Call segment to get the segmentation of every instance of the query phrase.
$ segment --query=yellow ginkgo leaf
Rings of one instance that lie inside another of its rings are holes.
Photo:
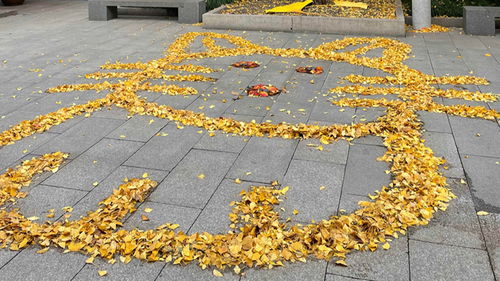
[[[479,211],[478,210],[477,215],[482,216],[488,215],[489,213],[485,211]]]
[[[271,9],[269,9],[264,12],[268,13],[283,13],[300,12],[303,10],[302,9],[313,2],[313,0],[305,0],[307,1],[300,2],[296,2],[288,5],[278,6]]]
[[[217,277],[223,277],[223,274],[219,271],[216,269],[213,270],[213,275]]]

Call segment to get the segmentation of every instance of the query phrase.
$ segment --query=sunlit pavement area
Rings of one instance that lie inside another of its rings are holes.
[[[294,223],[306,223],[357,209],[357,201],[368,200],[367,195],[389,183],[388,164],[376,161],[386,150],[379,138],[368,136],[351,142],[341,141],[326,145],[320,152],[318,140],[290,140],[277,138],[230,136],[219,132],[213,136],[204,130],[187,126],[181,129],[173,122],[148,116],[127,116],[127,111],[113,107],[85,116],[76,117],[47,131],[0,148],[0,168],[14,167],[23,160],[57,151],[71,154],[57,173],[42,175],[26,189],[30,196],[20,200],[18,206],[24,215],[44,217],[49,209],[56,209],[56,218],[62,216],[61,208],[72,205],[74,218],[92,210],[127,178],[140,177],[145,173],[160,184],[124,223],[124,228],[150,229],[166,222],[175,222],[187,233],[202,232],[221,233],[229,231],[230,201],[239,200],[240,190],[276,181],[291,188],[281,206],[285,209],[283,217],[290,217]],[[202,270],[195,264],[180,266],[162,262],[148,263],[136,260],[126,264],[96,259],[93,264],[86,264],[87,255],[52,248],[45,254],[35,253],[41,248],[32,246],[20,251],[0,250],[0,280],[330,280],[500,280],[500,128],[498,122],[421,112],[426,143],[435,153],[448,161],[443,171],[456,198],[445,212],[438,212],[429,225],[410,229],[407,235],[394,240],[389,250],[349,253],[346,267],[311,258],[305,263],[288,263],[279,268],[247,270],[243,276],[224,271],[224,277],[215,277],[211,270]],[[164,51],[178,36],[188,32],[205,30],[199,25],[178,24],[174,19],[128,16],[105,22],[89,22],[86,1],[28,1],[22,6],[14,7],[18,14],[0,19],[0,132],[20,122],[74,104],[84,103],[104,95],[93,91],[46,94],[45,89],[64,84],[89,83],[84,74],[99,71],[99,66],[107,62],[143,62],[161,57]],[[370,76],[380,75],[380,71],[344,63],[318,62],[326,71],[323,75],[303,77],[294,72],[296,66],[306,64],[306,59],[256,55],[250,58],[262,63],[262,68],[246,71],[238,71],[227,66],[239,59],[232,57],[203,60],[200,64],[224,70],[211,75],[219,79],[215,82],[174,82],[196,88],[200,94],[186,97],[144,93],[148,100],[217,117],[222,116],[244,121],[332,124],[371,121],[384,113],[383,108],[340,108],[331,104],[324,95],[331,88],[339,85],[339,77],[352,73]],[[398,40],[411,44],[413,51],[406,64],[425,73],[437,75],[474,75],[487,78],[492,83],[487,86],[466,86],[470,90],[500,94],[500,37],[467,36],[459,28],[446,33],[408,34]],[[276,48],[309,48],[346,36],[336,35],[212,30],[239,36],[259,44]],[[215,93],[242,92],[247,86],[259,83],[271,84],[287,89],[287,93],[272,99],[247,98],[222,101]],[[500,102],[488,103],[436,98],[441,103],[479,105],[500,111]],[[143,221],[140,216],[145,208],[151,208],[148,221]],[[107,276],[99,277],[98,270],[107,270]],[[200,183],[199,174],[205,174],[205,179]],[[194,43],[192,50],[204,47]],[[489,215],[476,215],[483,210]]]

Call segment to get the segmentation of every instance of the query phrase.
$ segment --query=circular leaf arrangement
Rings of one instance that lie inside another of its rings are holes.
[[[231,66],[239,68],[249,69],[251,68],[255,68],[260,66],[257,62],[251,61],[238,61],[240,62],[233,63]]]
[[[271,85],[270,85],[259,84],[247,87],[246,91],[247,95],[251,96],[260,97],[267,97],[276,95],[281,93],[281,90],[276,87]]]
[[[382,138],[386,153],[376,160],[390,163],[391,183],[369,196],[370,200],[358,202],[360,209],[348,214],[336,215],[306,224],[292,224],[280,216],[278,205],[288,190],[275,183],[269,186],[255,186],[240,192],[241,200],[230,203],[233,208],[229,215],[230,231],[220,234],[204,232],[188,234],[176,230],[180,225],[168,223],[146,230],[120,228],[125,217],[136,210],[138,204],[144,201],[157,184],[148,177],[128,179],[99,204],[98,208],[79,219],[70,220],[70,207],[63,219],[53,222],[39,222],[33,217],[26,218],[15,206],[15,200],[29,195],[21,188],[29,185],[34,175],[46,171],[55,172],[66,155],[58,152],[23,162],[20,166],[0,175],[0,248],[19,250],[35,244],[41,247],[40,253],[45,252],[51,247],[88,254],[90,263],[96,257],[128,263],[134,258],[149,261],[159,261],[185,264],[195,261],[202,267],[232,268],[238,274],[243,268],[281,266],[286,262],[304,261],[311,256],[328,260],[336,257],[338,264],[344,264],[347,253],[356,250],[388,249],[390,240],[406,233],[409,227],[427,225],[437,211],[446,209],[449,201],[454,197],[439,169],[446,161],[435,155],[422,139],[423,124],[418,118],[418,111],[425,111],[494,121],[500,114],[496,111],[483,106],[449,105],[438,103],[435,99],[461,99],[470,101],[493,102],[497,100],[496,94],[453,89],[440,89],[434,85],[488,85],[487,79],[470,76],[435,76],[423,73],[404,64],[411,50],[410,45],[389,38],[347,38],[325,43],[313,49],[276,49],[256,44],[237,36],[208,32],[191,32],[181,35],[167,50],[164,57],[145,62],[104,64],[101,68],[105,71],[86,74],[87,79],[123,78],[114,83],[108,82],[62,85],[48,89],[48,94],[77,91],[107,91],[103,97],[67,107],[19,123],[0,133],[0,147],[12,144],[31,135],[44,132],[55,126],[80,115],[88,117],[95,111],[114,106],[127,110],[130,115],[138,114],[171,120],[183,125],[243,136],[276,137],[287,139],[318,139],[323,145],[340,140],[350,141],[370,135]],[[208,74],[216,70],[183,62],[205,58],[236,56],[241,55],[268,55],[286,58],[295,57],[348,63],[384,71],[386,76],[347,75],[341,79],[352,84],[329,89],[332,104],[343,107],[385,107],[385,114],[374,121],[344,125],[336,124],[327,125],[245,122],[223,117],[211,117],[204,114],[147,101],[136,93],[143,91],[172,95],[198,95],[195,88],[161,84],[151,84],[150,80],[161,79],[168,81],[214,81],[203,75],[165,75],[166,69]],[[208,52],[189,53],[189,46],[200,36]],[[362,55],[378,47],[384,49],[381,57],[367,57]],[[362,97],[372,95],[395,95],[397,99],[371,99]],[[216,39],[229,41],[235,48],[226,48],[216,44]],[[360,46],[352,51],[339,51],[350,46]],[[104,70],[127,70],[122,72],[108,72]]]
[[[302,73],[315,74],[321,74],[324,72],[322,67],[321,66],[315,67],[311,66],[308,66],[304,67],[298,67],[296,68],[296,72]]]

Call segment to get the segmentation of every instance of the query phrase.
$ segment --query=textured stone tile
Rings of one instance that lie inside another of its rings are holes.
[[[222,132],[217,131],[212,135],[208,134],[204,134],[200,141],[193,147],[196,148],[206,150],[224,151],[228,152],[239,153],[244,147],[250,138],[251,137],[242,136],[231,134],[226,134]],[[230,118],[234,120],[248,122],[259,122],[263,119],[260,117],[252,116],[248,115],[244,115],[224,114],[223,117]]]
[[[300,160],[292,160],[282,183],[283,186],[289,186],[290,188],[280,206],[286,210],[281,214],[282,218],[292,218],[292,220],[306,223],[312,220],[317,220],[327,219],[332,215],[336,214],[340,195],[344,171],[344,165]],[[298,215],[293,215],[293,209],[298,210]],[[327,187],[321,191],[321,186]]]
[[[231,229],[229,227],[230,221],[228,216],[231,212],[232,208],[229,204],[233,201],[240,201],[242,197],[238,194],[243,190],[250,190],[251,186],[260,186],[263,184],[249,182],[245,181],[240,184],[235,183],[233,180],[225,179],[219,186],[200,215],[196,220],[189,233],[199,232],[220,233],[225,233]]]
[[[51,133],[46,132],[46,133],[29,136],[10,145],[0,148],[0,171],[13,165],[13,163],[17,161],[29,153],[37,150],[37,148],[52,140],[59,135]]]
[[[371,201],[371,199],[367,196],[354,195],[346,193],[342,193],[342,195],[340,199],[339,208],[339,214],[343,214],[355,212],[354,211],[361,208],[358,204],[358,202],[363,201]]]
[[[178,164],[161,184],[152,193],[148,199],[154,202],[167,203],[197,208],[202,209],[205,205],[230,168],[237,156],[236,154],[224,152],[197,150],[191,150],[182,161]],[[201,174],[206,176],[202,179],[198,177]]]
[[[84,190],[90,191],[94,188],[93,183],[101,181],[125,161],[131,155],[139,149],[142,143],[129,141],[116,140],[108,139],[104,139],[80,156],[46,180],[44,184]]]
[[[26,217],[36,216],[40,218],[38,221],[40,223],[46,220],[54,220],[52,219],[47,219],[45,215],[49,214],[48,210],[53,209],[55,210],[54,215],[55,213],[54,219],[58,218],[65,213],[62,208],[66,206],[72,206],[86,195],[88,192],[64,188],[42,185],[38,185],[31,190],[30,190],[27,197],[19,200],[16,206],[20,208],[20,212]]]
[[[251,139],[238,157],[228,174],[228,177],[233,179],[238,178],[244,180],[260,182],[270,182],[274,180],[281,180],[284,175],[295,150],[298,141],[285,139],[260,137]],[[246,173],[251,172],[251,174]]]
[[[355,109],[347,107],[340,107],[331,103],[330,101],[321,101],[321,100],[316,103],[310,116],[311,120],[328,122],[332,124],[350,124],[354,121],[353,117],[355,114]]]
[[[485,240],[490,259],[495,276],[498,279],[500,276],[500,214],[491,214],[487,216],[480,216],[479,218],[481,225],[482,231],[484,235]]]
[[[76,219],[87,214],[87,212],[92,211],[97,209],[98,203],[105,199],[112,194],[113,190],[118,188],[123,183],[125,178],[131,179],[134,178],[142,178],[145,172],[149,178],[157,182],[161,182],[166,176],[168,172],[163,171],[132,167],[120,166],[115,170],[94,188],[88,193],[88,195],[81,200],[75,205],[71,216]]]
[[[390,242],[391,247],[387,251],[380,248],[374,252],[366,251],[355,251],[348,254],[346,261],[348,265],[347,267],[336,265],[334,261],[329,262],[327,271],[334,274],[356,278],[372,280],[410,280],[410,274],[408,266],[408,242],[407,237],[403,236]]]
[[[124,229],[132,229],[137,228],[143,230],[147,230],[154,229],[159,226],[166,223],[173,223],[181,225],[175,231],[180,231],[187,232],[201,211],[198,209],[153,202],[144,202],[126,221],[124,225]],[[145,208],[149,208],[153,210],[149,213],[145,212]],[[144,221],[141,215],[145,215],[149,220]]]
[[[500,143],[500,127],[494,122],[486,120],[466,118],[450,116],[450,120],[456,143],[460,154],[468,154],[484,156],[493,156],[500,157],[500,146],[497,144]],[[478,138],[477,134],[481,134]]]
[[[41,248],[38,247],[32,247],[24,250],[16,256],[0,270],[0,273],[5,280],[20,280],[22,275],[22,280],[31,280],[36,281],[43,280],[52,281],[59,280],[63,281],[70,280],[78,273],[85,263],[85,261],[88,257],[79,253],[71,253],[63,254],[60,249],[51,249],[42,255],[35,252]]]
[[[316,139],[307,139],[303,140],[300,140],[297,148],[293,157],[293,159],[315,161],[322,162],[326,162],[338,164],[346,164],[349,146],[348,142],[344,140],[340,140],[330,144],[325,145],[321,143]],[[323,150],[318,150],[319,146],[323,147]]]
[[[292,263],[288,263],[283,267],[276,267],[272,269],[249,269],[246,273],[245,280],[276,280],[283,281],[320,280],[324,280],[325,276],[325,270],[327,266],[326,261],[310,259],[306,263],[298,262]]]
[[[35,153],[40,154],[50,153],[60,151],[70,154],[69,158],[74,158],[98,142],[103,137],[112,131],[123,123],[123,121],[97,118],[85,118],[85,119],[52,140],[48,143],[34,151]]]
[[[474,202],[478,210],[483,210],[500,213],[500,194],[498,188],[498,184],[500,181],[500,163],[500,158],[496,158],[473,156],[469,156],[466,158],[462,156],[465,171],[469,181]]]
[[[0,267],[2,267],[6,264],[20,252],[16,251],[12,251],[8,249],[1,249],[0,252]],[[0,275],[2,273],[1,269],[0,271]]]
[[[487,252],[482,250],[458,247],[410,240],[409,244],[410,256],[410,262],[411,280],[417,281],[424,280],[462,280],[466,281],[473,280],[495,280],[489,262]]]
[[[383,186],[387,186],[390,181],[390,176],[384,172],[389,169],[387,163],[378,161],[376,159],[385,153],[385,148],[371,145],[355,144],[350,147],[343,187],[343,192],[363,196],[378,190]]]
[[[210,268],[203,270],[196,264],[193,263],[186,266],[169,264],[166,264],[161,273],[156,280],[161,281],[174,281],[197,280],[215,281],[228,280],[233,280],[235,281],[240,279],[240,276],[235,274],[230,271],[220,271],[225,275],[222,277],[218,277],[214,276]]]
[[[346,277],[338,275],[330,274],[326,274],[325,281],[351,281],[362,280],[366,280],[364,279],[354,278]]]
[[[285,122],[291,124],[306,123],[314,105],[315,104],[304,102],[300,103],[296,103],[284,102],[279,101],[274,103],[267,115],[263,118],[266,122],[277,123]]]
[[[244,97],[235,101],[226,111],[226,113],[245,115],[266,116],[268,112],[274,103],[275,101],[273,97],[269,98],[262,98],[256,97],[244,96]]]
[[[200,129],[193,127],[185,127],[182,129],[178,129],[175,124],[170,124],[160,131],[169,135],[165,136],[155,136],[150,140],[125,163],[126,165],[140,167],[165,170],[172,170],[177,164],[188,152],[197,141],[201,138],[201,134],[197,133]]]
[[[438,211],[435,216],[428,225],[411,228],[409,231],[411,239],[450,245],[474,248],[484,249],[484,242],[481,234],[481,230],[472,199],[469,188],[466,184],[461,184],[459,180],[449,180],[449,187],[458,198],[451,201],[449,206],[446,211]]]
[[[454,139],[452,134],[447,133],[431,132],[425,132],[423,135],[423,139],[426,140],[425,144],[433,150],[435,156],[442,157],[447,161],[442,167],[448,167],[440,170],[445,176],[449,177],[458,178],[464,178],[464,173],[461,161],[456,147]]]
[[[93,264],[86,264],[83,268],[72,280],[77,281],[98,280],[102,281],[107,280],[126,280],[133,281],[138,279],[145,280],[155,280],[165,264],[161,262],[150,263],[134,259],[129,264],[125,264],[118,261],[114,264],[110,264],[106,261],[102,259],[96,258]],[[103,270],[107,271],[107,275],[101,277],[98,273],[99,270]]]
[[[165,119],[161,119],[148,116],[135,115],[112,132],[106,137],[113,138],[122,139],[122,136],[126,136],[123,139],[128,140],[146,142],[152,137],[162,128],[166,125],[169,121]],[[154,120],[151,124],[150,120]]]
[[[427,131],[451,133],[451,128],[449,123],[448,116],[445,114],[432,112],[420,111],[419,113],[418,111],[419,118],[424,124],[424,129]]]

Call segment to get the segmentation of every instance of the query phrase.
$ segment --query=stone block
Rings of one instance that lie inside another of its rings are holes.
[[[224,152],[197,150],[190,151],[157,188],[151,194],[148,200],[156,202],[186,206],[201,209],[204,207],[230,168],[238,154]],[[203,174],[204,178],[198,177]]]
[[[494,280],[493,273],[489,261],[487,252],[483,250],[450,246],[439,244],[410,240],[409,244],[411,280],[415,281],[440,280],[461,280],[465,281],[474,280]]]

